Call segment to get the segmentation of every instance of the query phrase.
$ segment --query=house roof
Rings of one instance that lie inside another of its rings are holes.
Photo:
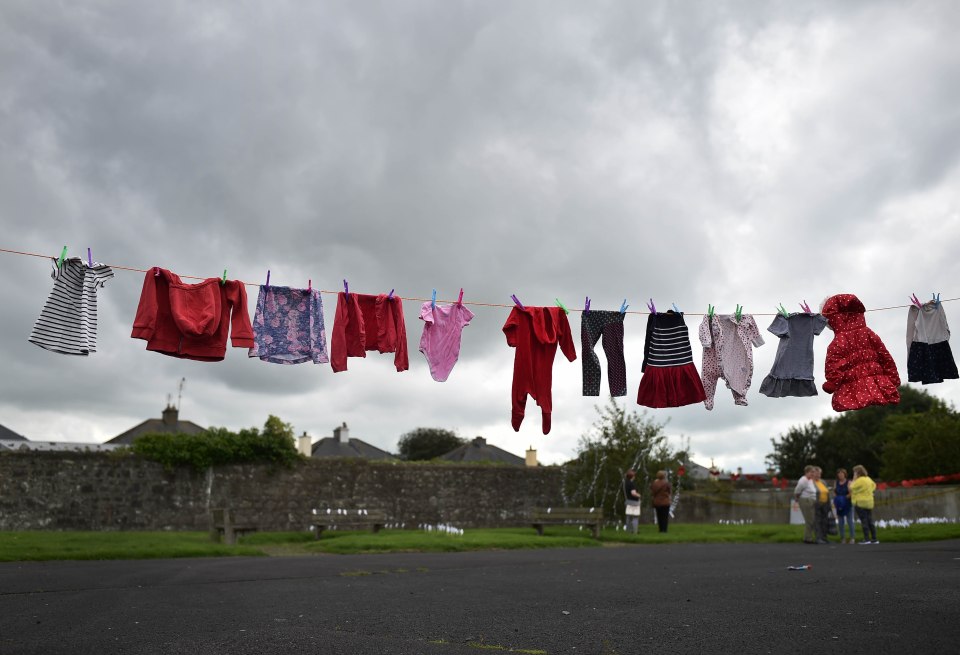
[[[21,435],[9,429],[2,425],[0,425],[0,440],[17,441],[27,441],[27,439]]]
[[[486,443],[486,439],[482,437],[477,437],[470,442],[443,455],[438,459],[457,462],[495,462],[518,466],[525,466],[526,462],[524,458],[508,452],[500,448]]]
[[[183,421],[178,419],[178,409],[169,405],[162,413],[162,419],[149,419],[105,442],[109,444],[126,445],[131,444],[139,437],[150,433],[189,434],[197,434],[205,431],[205,428],[190,421]]]
[[[356,438],[350,438],[346,441],[342,441],[334,437],[325,437],[312,444],[311,457],[342,457],[372,459],[377,460],[396,459],[392,454]]]

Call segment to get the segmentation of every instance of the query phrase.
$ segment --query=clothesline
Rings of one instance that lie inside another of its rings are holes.
[[[0,247],[0,252],[17,255],[35,257],[46,259],[56,259],[49,255],[20,251]],[[490,303],[471,301],[463,301],[462,304],[471,306],[504,308],[511,309],[515,304]],[[907,309],[912,305],[906,304],[876,308],[867,308],[866,312],[876,312],[900,309]],[[151,269],[146,269],[110,264],[106,265],[113,269],[134,272],[146,273]],[[395,294],[393,295],[401,300],[421,302],[430,302],[433,298],[408,297]],[[197,280],[206,280],[213,276],[206,277],[186,275],[180,275],[181,278]],[[638,315],[650,315],[651,311],[639,311],[627,310],[623,313]],[[764,313],[760,312],[749,312],[754,316],[777,316],[777,312]],[[240,280],[240,283],[250,287],[258,287],[263,286],[258,282],[249,282]],[[320,294],[337,295],[339,291],[318,289]],[[705,316],[706,312],[683,312],[689,316]],[[585,309],[566,307],[568,312],[574,312],[583,313]],[[949,302],[960,300],[959,296],[958,298],[941,299],[940,302]],[[444,302],[453,303],[457,301],[437,299],[437,302]]]

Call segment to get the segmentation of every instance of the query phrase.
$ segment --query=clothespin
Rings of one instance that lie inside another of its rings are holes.
[[[392,297],[393,299],[395,289],[391,289],[391,290],[388,295],[388,300],[392,300]]]
[[[88,266],[93,269],[93,266],[91,248],[88,247]]]
[[[270,276],[270,270],[268,269],[266,278],[266,282],[265,287],[269,288]]]
[[[66,255],[67,251],[67,246],[64,246],[57,262],[57,268],[59,269],[62,265]]]
[[[227,280],[227,270],[225,267],[220,283],[222,284],[220,285],[225,285],[225,284]]]
[[[434,310],[436,307],[436,297],[437,293],[436,289],[432,289],[432,296],[431,305]]]
[[[585,297],[584,311],[582,312],[585,314],[589,311],[591,303],[591,301],[589,297]]]
[[[459,294],[459,295],[457,303],[458,305],[462,305],[463,292],[463,288],[461,288]]]
[[[779,314],[781,314],[784,318],[788,318],[789,316],[787,311],[783,306],[781,302],[779,306],[777,309]]]
[[[737,303],[735,313],[735,320],[739,323],[740,319],[741,321],[743,307]]]
[[[682,313],[678,306],[674,303],[672,303],[672,307],[675,312],[678,313]]]
[[[308,292],[312,292],[312,279],[308,279]]]
[[[346,279],[344,279],[343,282],[345,296],[348,300],[349,298],[349,292],[348,283]]]
[[[160,273],[160,271],[159,267],[154,267],[154,271],[155,277],[159,277]]]
[[[556,305],[560,307],[563,310],[565,314],[569,314],[569,311],[564,305],[558,298],[555,298]]]
[[[511,297],[515,304],[521,309],[526,309],[516,296],[515,294],[511,295]]]
[[[917,297],[915,293],[913,293],[910,298],[912,303],[913,304],[917,307],[922,309],[922,304]]]
[[[627,305],[626,299],[624,299],[619,310],[621,314],[625,314],[629,306],[630,305]]]
[[[713,318],[715,312],[715,308],[712,304],[708,304],[707,316],[711,319]]]
[[[800,306],[803,311],[808,314],[812,313],[811,309],[805,300],[804,301],[800,303]]]
[[[647,304],[647,306],[651,314],[656,314],[656,308],[652,298],[651,298]]]
[[[934,303],[936,308],[940,306],[940,293],[934,293],[936,294],[932,294],[932,300]]]

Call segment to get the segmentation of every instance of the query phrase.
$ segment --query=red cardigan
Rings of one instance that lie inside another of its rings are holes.
[[[147,349],[175,357],[205,361],[220,361],[224,359],[228,334],[232,326],[232,347],[251,348],[254,344],[253,332],[247,310],[247,302],[244,284],[236,280],[229,280],[223,285],[220,278],[209,278],[197,284],[186,284],[175,274],[165,269],[154,267],[146,272],[131,337],[147,340]]]
[[[340,292],[332,331],[330,361],[334,373],[347,370],[347,357],[366,357],[366,351],[377,351],[381,353],[395,352],[394,364],[398,372],[409,369],[406,332],[402,304],[399,297],[389,297],[385,294],[375,295],[350,293],[348,298],[344,292]]]

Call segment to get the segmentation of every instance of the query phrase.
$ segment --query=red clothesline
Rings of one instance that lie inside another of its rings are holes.
[[[472,306],[505,308],[510,309],[516,305],[510,304],[487,303],[472,301],[463,301],[462,304]],[[48,255],[0,248],[0,252],[11,254],[49,259],[56,259]],[[143,269],[118,265],[107,264],[111,269],[145,273],[150,269]],[[873,312],[910,308],[910,304],[867,309],[864,311]],[[422,302],[430,302],[433,298],[406,297],[394,294],[402,300]],[[210,276],[205,277],[186,275],[180,275],[181,278],[199,280],[209,279]],[[650,315],[650,311],[632,311],[628,310],[624,313],[639,315]],[[321,294],[336,295],[338,291],[319,289]],[[753,316],[777,316],[776,312],[770,313],[752,313]],[[260,287],[260,283],[239,281],[247,286]],[[705,313],[685,312],[684,315],[695,316],[703,316]],[[960,300],[960,298],[947,298],[939,302],[946,302]],[[583,309],[567,308],[571,312],[583,312]],[[438,302],[454,303],[454,300],[438,300]]]

